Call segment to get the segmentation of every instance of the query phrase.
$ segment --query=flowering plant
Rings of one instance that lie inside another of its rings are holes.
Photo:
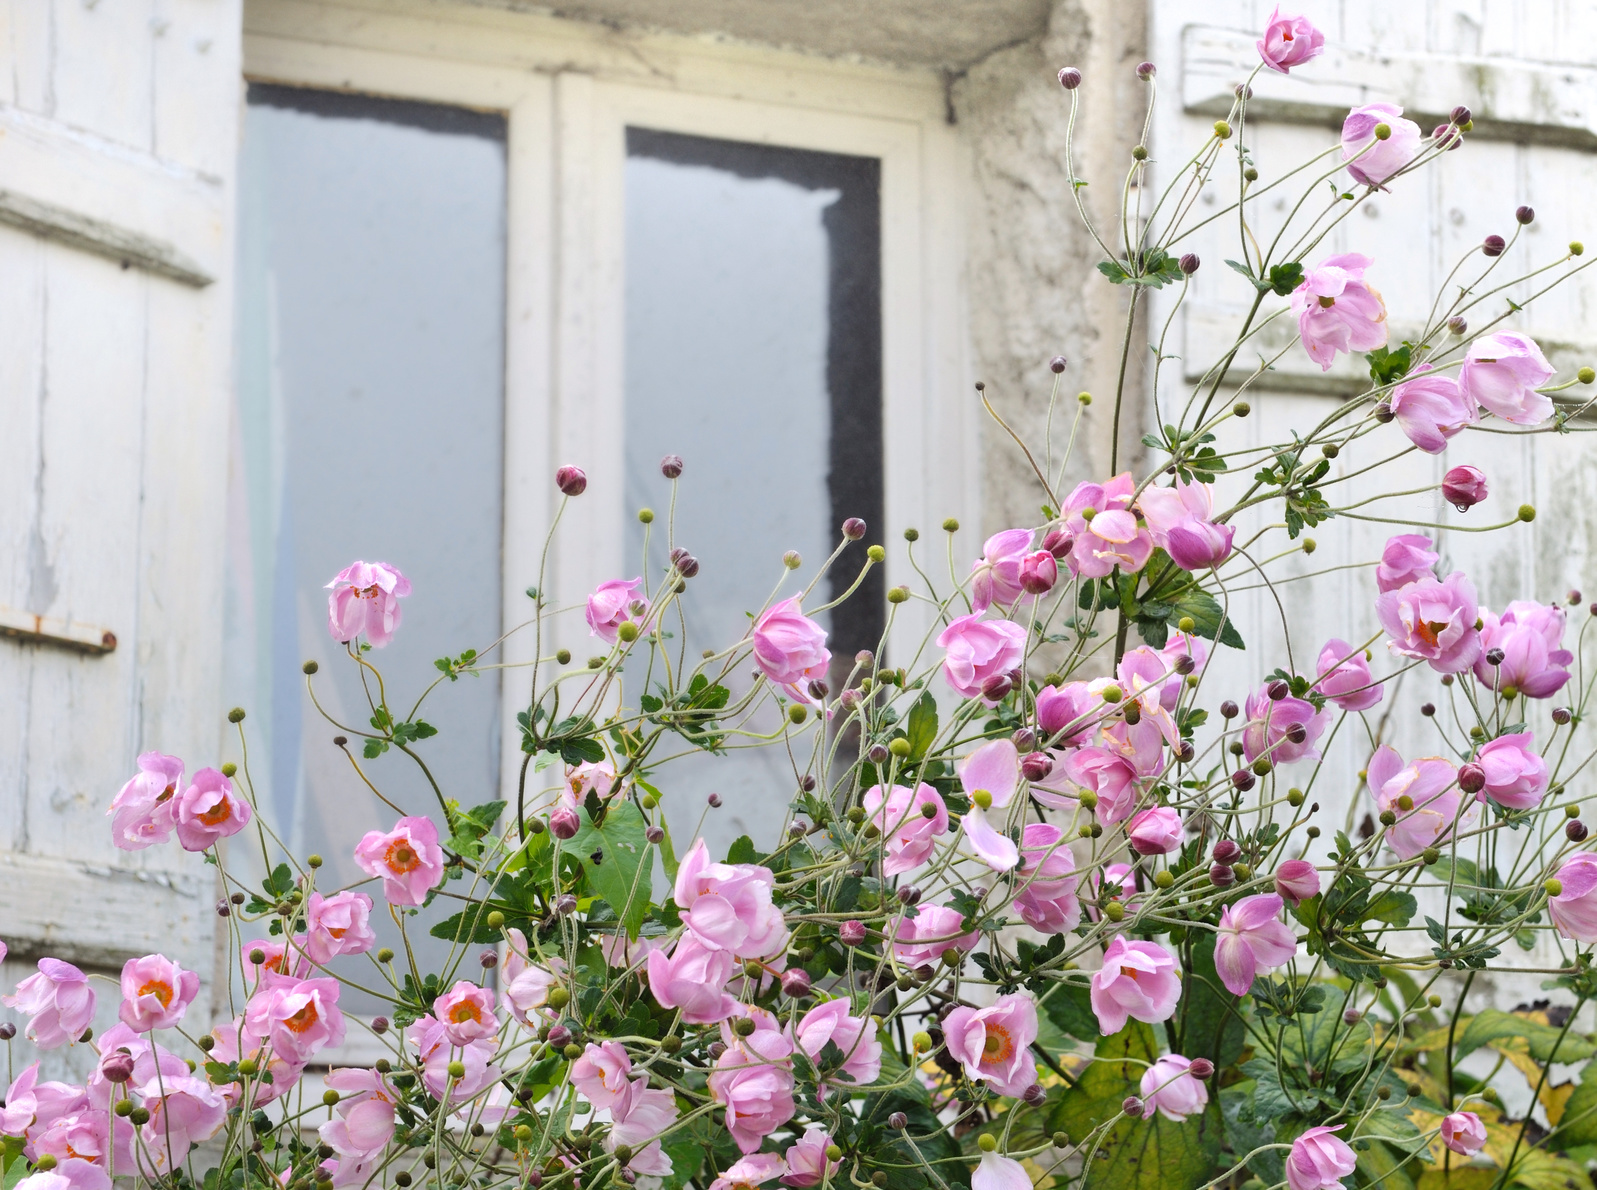
[[[128,850],[175,843],[216,865],[239,1005],[230,1020],[196,1021],[199,978],[159,954],[130,959],[120,976],[119,1024],[91,1035],[96,994],[83,971],[49,957],[7,997],[39,1050],[88,1043],[99,1055],[86,1086],[40,1081],[37,1062],[15,1075],[0,1112],[7,1183],[33,1190],[107,1190],[114,1176],[177,1187],[533,1186],[760,1187],[1290,1186],[1582,1186],[1597,1146],[1597,1066],[1578,1014],[1597,993],[1597,867],[1572,783],[1591,757],[1573,745],[1592,688],[1558,605],[1519,601],[1485,609],[1469,574],[1441,566],[1452,524],[1374,515],[1373,503],[1437,488],[1346,498],[1343,482],[1492,433],[1570,432],[1579,412],[1534,340],[1501,326],[1518,310],[1496,272],[1513,244],[1493,236],[1461,262],[1417,339],[1390,345],[1376,259],[1319,247],[1356,206],[1465,144],[1465,109],[1427,135],[1390,103],[1350,111],[1337,147],[1263,184],[1247,142],[1247,83],[1145,218],[1141,146],[1101,271],[1135,309],[1150,289],[1191,284],[1195,201],[1235,151],[1242,281],[1250,302],[1233,342],[1145,441],[1150,465],[1061,488],[1076,459],[1045,440],[1020,446],[1038,484],[1042,521],[990,536],[966,576],[933,581],[906,547],[919,584],[889,590],[889,634],[876,650],[833,659],[809,588],[767,602],[738,641],[687,642],[683,616],[700,563],[676,547],[664,572],[603,582],[582,609],[598,652],[584,665],[563,647],[539,658],[527,679],[520,768],[507,799],[466,807],[426,765],[425,692],[405,719],[373,657],[401,628],[409,581],[391,565],[356,561],[330,582],[329,627],[370,692],[370,728],[334,723],[384,823],[355,847],[360,885],[324,888],[319,857],[288,855],[272,832],[245,765],[200,769],[151,751],[109,806],[114,840]],[[1358,566],[1376,633],[1334,622],[1317,653],[1286,645],[1262,685],[1240,689],[1235,655],[1262,635],[1233,619],[1239,591],[1301,581],[1312,528],[1334,517],[1407,527]],[[663,810],[695,799],[668,763],[674,745],[690,753],[769,745],[791,760],[791,808],[779,834],[712,854],[703,838],[672,839]],[[1238,432],[1249,390],[1289,350],[1325,368],[1362,354],[1371,382],[1287,441],[1256,447]],[[1275,14],[1259,43],[1262,70],[1307,68],[1325,43],[1309,20]],[[1491,971],[1528,971],[1527,951],[1558,1000],[1507,1011],[1474,999]],[[1325,756],[1351,737],[1363,763],[1344,826],[1326,822],[1314,787],[1344,779]],[[384,767],[412,759],[438,797],[426,814],[384,809]],[[1303,198],[1269,239],[1246,200],[1306,176]],[[1460,513],[1488,499],[1489,473],[1458,464],[1439,487]],[[1291,342],[1250,372],[1236,364],[1269,324],[1291,320]],[[935,623],[927,642],[905,642],[892,623],[915,600]],[[441,905],[442,961],[424,962],[419,913]],[[564,622],[539,583],[531,632],[552,641]],[[437,662],[448,679],[494,667],[487,647]],[[357,1033],[384,1054],[368,1065],[327,1065]],[[1582,267],[1569,255],[1531,270],[1540,292]],[[581,498],[588,478],[573,465],[554,477],[566,500]],[[387,1005],[374,1019],[345,1012],[350,989]],[[1394,717],[1400,682],[1423,699],[1418,720]],[[850,519],[824,574],[867,526]],[[1064,70],[1073,130],[1081,72]],[[732,675],[753,665],[760,680],[734,696]],[[376,946],[384,917],[399,947]],[[1528,505],[1490,529],[1532,520]]]

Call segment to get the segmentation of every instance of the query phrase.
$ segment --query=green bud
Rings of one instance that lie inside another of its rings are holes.
[[[895,604],[900,604],[906,602],[910,597],[910,592],[908,588],[904,586],[898,586],[891,589],[887,592],[887,598],[890,603]]]
[[[307,675],[313,675],[317,673],[319,669],[319,664],[315,659],[311,659],[304,662],[302,666],[302,672]]]
[[[230,779],[237,773],[237,765],[231,762],[226,762],[219,768],[223,775]]]
[[[307,857],[306,862],[308,867],[314,870],[320,868],[324,862],[323,856],[313,853]]]
[[[1070,1147],[1071,1143],[1068,1133],[1060,1131],[1054,1133],[1050,1141],[1056,1149],[1066,1149]]]
[[[992,793],[984,789],[977,789],[971,795],[971,801],[978,807],[984,811],[991,808],[993,801]]]
[[[1531,504],[1524,504],[1519,507],[1517,514],[1517,519],[1522,522],[1528,523],[1534,521],[1536,514],[1536,510]]]
[[[571,652],[567,649],[561,649],[556,652],[555,657],[557,663],[562,665],[569,664],[571,660]]]
[[[788,707],[787,716],[791,723],[798,725],[803,723],[807,716],[807,707],[803,704],[796,703]]]
[[[1229,139],[1232,134],[1232,130],[1229,124],[1223,120],[1217,120],[1213,126],[1213,131],[1216,138],[1223,141]]]
[[[1394,824],[1397,820],[1396,814],[1390,810],[1383,810],[1379,816],[1379,820],[1383,825],[1390,826]]]
[[[680,1051],[682,1045],[682,1041],[681,1037],[675,1034],[671,1034],[660,1040],[659,1046],[662,1051],[668,1054],[674,1054]]]
[[[325,1105],[330,1107],[336,1105],[340,1100],[340,1095],[337,1090],[329,1089],[323,1092],[322,1100]]]
[[[1543,889],[1549,897],[1558,897],[1562,892],[1562,886],[1561,881],[1555,878],[1548,878],[1543,885]]]
[[[885,560],[886,554],[884,547],[878,544],[868,546],[867,553],[868,559],[873,563],[880,563]]]
[[[1422,853],[1422,860],[1427,866],[1432,865],[1438,862],[1440,858],[1440,851],[1435,847],[1425,849]]]
[[[1374,134],[1376,139],[1382,141],[1388,140],[1392,133],[1390,125],[1383,123],[1378,123],[1374,129]]]
[[[1175,879],[1172,873],[1166,869],[1162,869],[1154,875],[1153,882],[1156,888],[1163,890],[1168,890],[1173,886]]]
[[[1193,632],[1196,627],[1195,620],[1189,616],[1183,616],[1178,621],[1177,627],[1180,632],[1189,634]]]
[[[652,509],[646,507],[639,509],[637,514],[637,518],[640,523],[647,525],[653,522],[655,515]]]
[[[910,741],[906,738],[900,737],[890,741],[888,747],[891,754],[901,759],[909,756],[911,749]]]
[[[1251,405],[1246,402],[1237,402],[1233,407],[1233,412],[1236,417],[1241,418],[1247,417],[1251,412]]]
[[[240,1074],[246,1077],[251,1077],[258,1073],[259,1067],[255,1060],[246,1058],[239,1061],[237,1065]]]
[[[1139,145],[1133,148],[1132,153],[1133,159],[1139,162],[1147,160],[1148,152],[1145,146]]]
[[[923,1053],[929,1051],[932,1045],[932,1040],[929,1033],[925,1031],[917,1031],[912,1037],[912,1046],[915,1053]]]
[[[384,964],[392,962],[394,955],[394,951],[386,947],[378,949],[376,957],[379,962]]]
[[[546,1001],[549,1006],[556,1009],[564,1008],[570,1001],[570,991],[562,985],[555,985],[549,989],[546,995]]]
[[[1085,407],[1091,405],[1093,399],[1091,393],[1086,391],[1081,391],[1078,395],[1077,399],[1079,404]]]
[[[982,1134],[978,1140],[978,1146],[981,1151],[985,1153],[991,1153],[996,1151],[998,1147],[998,1142],[996,1137],[990,1134]]]
[[[960,527],[959,521],[955,518],[950,517],[945,519],[942,523],[942,527],[945,532],[954,533],[958,531]]]
[[[1103,688],[1100,695],[1105,703],[1116,704],[1120,702],[1124,694],[1118,686],[1112,684]]]
[[[635,622],[629,620],[624,622],[617,628],[617,637],[624,643],[630,643],[636,640],[639,634],[639,628]]]
[[[148,1122],[151,1113],[145,1107],[135,1107],[129,1114],[128,1119],[136,1126],[141,1126]]]
[[[119,1117],[126,1118],[134,1110],[135,1106],[132,1100],[124,1098],[116,1102],[113,1108],[114,1113]]]
[[[1306,554],[1312,554],[1317,548],[1317,543],[1315,539],[1306,536],[1301,543],[1301,549]]]
[[[835,1144],[827,1145],[826,1154],[829,1161],[839,1161],[843,1156],[843,1151],[841,1147]],[[919,1034],[916,1036],[923,1036],[923,1034]]]
[[[1254,761],[1251,767],[1253,772],[1259,776],[1264,776],[1269,774],[1272,770],[1273,766],[1268,758],[1261,756]]]
[[[1584,250],[1583,243],[1579,241],[1572,241],[1568,246],[1569,253],[1573,256],[1578,256],[1582,255]],[[1584,383],[1590,383],[1589,380]]]
[[[1580,383],[1588,385],[1597,380],[1597,371],[1589,366],[1580,368],[1577,374],[1577,378]]]
[[[33,1164],[36,1171],[45,1172],[56,1169],[57,1161],[55,1157],[48,1153],[43,1153],[38,1156]]]
[[[486,923],[489,928],[496,930],[502,928],[505,922],[505,918],[502,911],[494,910],[487,914]]]
[[[1118,900],[1111,900],[1104,908],[1104,914],[1111,922],[1118,922],[1124,919],[1125,913],[1125,907],[1123,903]]]

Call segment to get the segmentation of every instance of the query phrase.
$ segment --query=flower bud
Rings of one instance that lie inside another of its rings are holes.
[[[1432,134],[1433,141],[1440,147],[1450,151],[1461,146],[1463,139],[1458,129],[1449,124],[1441,124],[1434,128]]]
[[[1357,1009],[1349,1008],[1343,1012],[1343,1022],[1349,1025],[1357,1024],[1363,1015]]]
[[[651,825],[645,829],[645,838],[651,844],[659,845],[664,839],[665,835],[664,829],[656,825]]]
[[[1384,141],[1390,138],[1392,131],[1390,125],[1383,122],[1375,125],[1373,132],[1376,139],[1380,141]]]
[[[1082,72],[1076,67],[1064,67],[1058,73],[1059,84],[1066,90],[1074,90],[1082,83]]]
[[[844,946],[856,947],[862,944],[866,937],[866,930],[864,924],[857,920],[847,920],[839,926],[839,939]]]
[[[113,1084],[122,1084],[128,1082],[134,1072],[134,1060],[130,1053],[115,1050],[101,1058],[98,1071],[106,1081]]]
[[[1505,653],[1503,649],[1494,647],[1488,650],[1485,656],[1488,665],[1499,668],[1505,659]]]
[[[1529,225],[1534,221],[1535,215],[1534,209],[1527,205],[1521,205],[1516,209],[1515,216],[1518,223],[1522,225]]]
[[[1242,849],[1235,841],[1228,839],[1221,839],[1213,848],[1213,857],[1216,862],[1227,864],[1232,864],[1242,856]]]
[[[862,519],[857,517],[849,517],[842,523],[842,533],[848,540],[859,540],[864,537],[867,530],[866,522]]]
[[[1488,492],[1485,474],[1472,466],[1462,465],[1450,469],[1443,478],[1442,492],[1445,499],[1461,512],[1486,499]]]
[[[1223,718],[1228,719],[1234,719],[1239,713],[1239,709],[1237,704],[1233,701],[1228,699],[1223,701],[1219,709]]]
[[[1256,776],[1248,769],[1241,769],[1232,773],[1231,782],[1238,791],[1246,792],[1252,789],[1256,783]]]
[[[1566,823],[1565,830],[1566,838],[1573,842],[1581,842],[1587,837],[1588,829],[1578,818]]]
[[[1036,782],[1043,780],[1050,774],[1053,768],[1053,759],[1045,752],[1033,751],[1024,756],[1021,762],[1021,771],[1027,781]]]
[[[1011,740],[1019,753],[1025,754],[1035,750],[1037,743],[1035,734],[1030,729],[1022,728],[1012,733]]]
[[[373,1019],[370,1027],[373,1033],[380,1035],[386,1032],[389,1027],[389,1022],[387,1018],[379,1016]]]
[[[1551,716],[1555,724],[1561,725],[1566,725],[1572,720],[1572,713],[1567,707],[1557,707],[1551,712]]]
[[[1379,423],[1386,424],[1391,422],[1395,416],[1388,402],[1383,401],[1377,403],[1374,408],[1373,413],[1375,418]]]
[[[1182,740],[1174,749],[1175,757],[1182,763],[1189,763],[1196,757],[1196,748],[1190,741]]]
[[[1221,120],[1216,120],[1213,126],[1213,133],[1216,138],[1223,141],[1229,139],[1233,131],[1227,121]]]
[[[1142,61],[1136,68],[1136,74],[1137,78],[1143,81],[1147,81],[1155,76],[1156,72],[1156,66],[1150,61]]]
[[[994,702],[1001,701],[1013,690],[1013,682],[1008,674],[997,674],[989,677],[982,683],[981,692],[983,699]]]
[[[889,749],[879,742],[872,745],[867,752],[867,757],[873,764],[880,765],[886,762],[890,754]]]
[[[1201,263],[1200,259],[1195,253],[1185,253],[1179,259],[1178,266],[1181,272],[1189,276],[1197,271]]]
[[[1055,355],[1050,361],[1049,366],[1051,371],[1055,374],[1062,374],[1066,369],[1068,365],[1067,358],[1061,355]]]
[[[1458,782],[1460,787],[1464,792],[1473,794],[1479,792],[1486,784],[1486,774],[1484,769],[1479,763],[1471,762],[1460,767],[1458,771]]]
[[[1208,1059],[1200,1057],[1192,1061],[1187,1072],[1193,1077],[1200,1080],[1206,1080],[1214,1074],[1215,1068],[1213,1062]]]
[[[1060,527],[1051,530],[1046,534],[1041,547],[1048,552],[1057,560],[1063,560],[1069,556],[1072,550],[1074,542],[1073,536],[1067,529]]]
[[[1522,504],[1517,511],[1516,517],[1520,522],[1527,523],[1534,521],[1536,515],[1536,511],[1533,505],[1527,504]]]
[[[1279,701],[1287,696],[1290,692],[1290,686],[1285,680],[1277,679],[1266,684],[1266,694],[1271,701]]]
[[[1209,875],[1210,882],[1217,888],[1226,888],[1235,883],[1235,874],[1232,867],[1223,863],[1216,863],[1211,866]]]
[[[550,832],[558,839],[565,840],[573,838],[580,830],[580,820],[575,810],[567,806],[559,806],[550,814],[549,825]]]
[[[1133,1117],[1140,1117],[1143,1112],[1143,1103],[1141,1099],[1133,1095],[1125,1098],[1122,1104],[1122,1111],[1127,1115]]]
[[[1045,594],[1052,589],[1058,579],[1058,564],[1053,554],[1046,550],[1037,550],[1026,555],[1020,560],[1019,579],[1022,589],[1030,594],[1037,595]]]
[[[1450,332],[1456,336],[1461,337],[1468,331],[1468,323],[1466,319],[1458,314],[1448,319],[1447,326]]]
[[[482,968],[486,970],[494,969],[498,964],[498,957],[495,951],[491,950],[483,950],[479,956],[479,963]]]
[[[571,1042],[572,1036],[570,1029],[563,1025],[558,1024],[551,1027],[546,1040],[550,1045],[556,1048],[560,1048]]]
[[[790,570],[797,570],[802,564],[802,557],[798,551],[794,550],[784,552],[783,561],[785,567]]]
[[[1039,1083],[1032,1083],[1026,1088],[1021,1097],[1026,1104],[1032,1106],[1037,1106],[1046,1101],[1046,1091]]]
[[[1486,237],[1482,245],[1483,254],[1489,257],[1498,257],[1505,249],[1506,243],[1503,237],[1492,233]]]
[[[581,468],[571,465],[565,465],[557,469],[555,477],[557,488],[565,495],[569,497],[579,496],[584,492],[587,485],[587,478],[585,473]]]
[[[895,1111],[889,1115],[887,1122],[890,1129],[897,1130],[907,1129],[908,1121],[906,1113],[899,1111]]]
[[[1472,113],[1470,108],[1464,105],[1458,105],[1453,108],[1450,114],[1450,118],[1453,123],[1460,125],[1472,122]]]
[[[706,801],[708,806],[713,809],[718,808],[722,805],[722,800],[719,794],[714,791],[707,795]]]
[[[684,467],[683,459],[679,455],[667,454],[661,459],[660,468],[662,475],[669,479],[676,479],[682,474]]]
[[[574,894],[566,893],[557,898],[554,904],[554,911],[559,916],[568,916],[577,909],[577,899]]]

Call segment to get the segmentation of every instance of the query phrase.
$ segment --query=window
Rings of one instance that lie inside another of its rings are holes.
[[[372,714],[358,673],[328,633],[323,585],[355,558],[393,563],[410,578],[415,592],[402,602],[403,626],[390,646],[371,655],[389,680],[389,704],[403,717],[434,671],[432,660],[489,644],[500,634],[506,161],[504,118],[462,109],[256,84],[249,91],[240,175],[238,457],[229,632],[234,698],[250,711],[251,771],[262,806],[296,852],[322,851],[334,887],[365,878],[350,855],[364,832],[389,826],[397,814],[375,798],[331,740],[335,733],[305,696],[304,660],[318,660],[317,696],[326,711],[343,724],[364,730]],[[422,714],[440,733],[421,749],[448,794],[468,804],[489,800],[499,781],[498,683],[469,677],[435,691]],[[401,754],[363,762],[382,793],[405,812],[438,814],[436,799],[421,771]]]

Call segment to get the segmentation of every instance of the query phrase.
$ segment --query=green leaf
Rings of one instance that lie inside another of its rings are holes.
[[[1269,288],[1278,296],[1288,296],[1301,284],[1304,274],[1302,262],[1290,262],[1284,264],[1272,266],[1269,273]]]
[[[599,826],[584,820],[577,835],[563,845],[563,852],[579,859],[590,890],[613,906],[631,938],[636,938],[641,924],[651,909],[653,855],[645,837],[646,821],[636,805],[628,801],[612,807]],[[602,852],[602,861],[596,864],[591,857],[595,851]]]
[[[1096,1140],[1099,1155],[1092,1160],[1091,1190],[1165,1190],[1199,1186],[1213,1177],[1218,1168],[1224,1129],[1219,1105],[1212,1100],[1204,1112],[1177,1123],[1156,1114],[1151,1120],[1131,1119],[1121,1115],[1121,1104],[1128,1095],[1139,1094],[1141,1073],[1160,1056],[1160,1047],[1151,1027],[1135,1021],[1121,1032],[1098,1042],[1094,1061],[1052,1111],[1049,1128],[1066,1131],[1073,1143],[1091,1145]],[[1112,1120],[1117,1120],[1104,1131],[1098,1131]]]
[[[1248,265],[1228,258],[1224,263],[1243,276],[1259,290],[1269,289],[1268,283],[1261,282]]]
[[[1090,989],[1088,985],[1065,983],[1047,993],[1041,1004],[1048,1018],[1063,1032],[1082,1040],[1096,1043],[1102,1034],[1090,1004]]]
[[[1182,617],[1190,617],[1194,623],[1195,634],[1214,641],[1218,632],[1218,642],[1240,650],[1245,648],[1244,643],[1233,622],[1226,616],[1221,606],[1211,595],[1194,585],[1183,590],[1172,602],[1171,624],[1178,623]]]
[[[1406,342],[1400,348],[1393,350],[1383,347],[1364,355],[1369,367],[1371,376],[1376,385],[1387,385],[1399,380],[1409,372],[1411,365],[1412,345]]]
[[[906,734],[910,747],[909,759],[917,761],[923,759],[936,737],[938,729],[938,713],[935,699],[929,691],[922,694],[910,710],[906,724]]]
[[[1277,1130],[1267,1121],[1261,1123],[1255,1119],[1253,1109],[1256,1083],[1245,1080],[1220,1091],[1220,1101],[1227,1139],[1233,1152],[1239,1160],[1261,1147],[1275,1142]],[[1285,1179],[1283,1154],[1278,1150],[1267,1150],[1254,1156],[1247,1167],[1268,1185],[1279,1185]]]
[[[1557,1129],[1545,1142],[1549,1148],[1563,1152],[1577,1146],[1597,1144],[1597,1061],[1587,1063],[1581,1072],[1580,1080],[1566,1104]]]
[[[1534,1020],[1527,1016],[1488,1008],[1473,1017],[1459,1034],[1455,1049],[1455,1062],[1484,1045],[1500,1039],[1523,1038],[1528,1042],[1530,1055],[1536,1060],[1544,1063],[1553,1059],[1556,1046],[1557,1061],[1569,1063],[1591,1058],[1597,1051],[1597,1045],[1572,1031],[1565,1033],[1562,1029]]]
[[[562,740],[560,744],[561,757],[567,764],[575,766],[584,763],[597,763],[605,760],[605,753],[602,745],[595,739],[585,737],[581,738]]]
[[[1364,912],[1366,920],[1374,920],[1398,927],[1406,926],[1418,911],[1416,899],[1410,894],[1393,890],[1386,890],[1371,900]]]
[[[1117,261],[1107,260],[1098,264],[1097,269],[1114,284],[1124,284],[1129,278],[1129,274]]]
[[[730,845],[725,862],[729,864],[755,864],[758,859],[758,854],[751,839],[747,834],[738,838]]]

